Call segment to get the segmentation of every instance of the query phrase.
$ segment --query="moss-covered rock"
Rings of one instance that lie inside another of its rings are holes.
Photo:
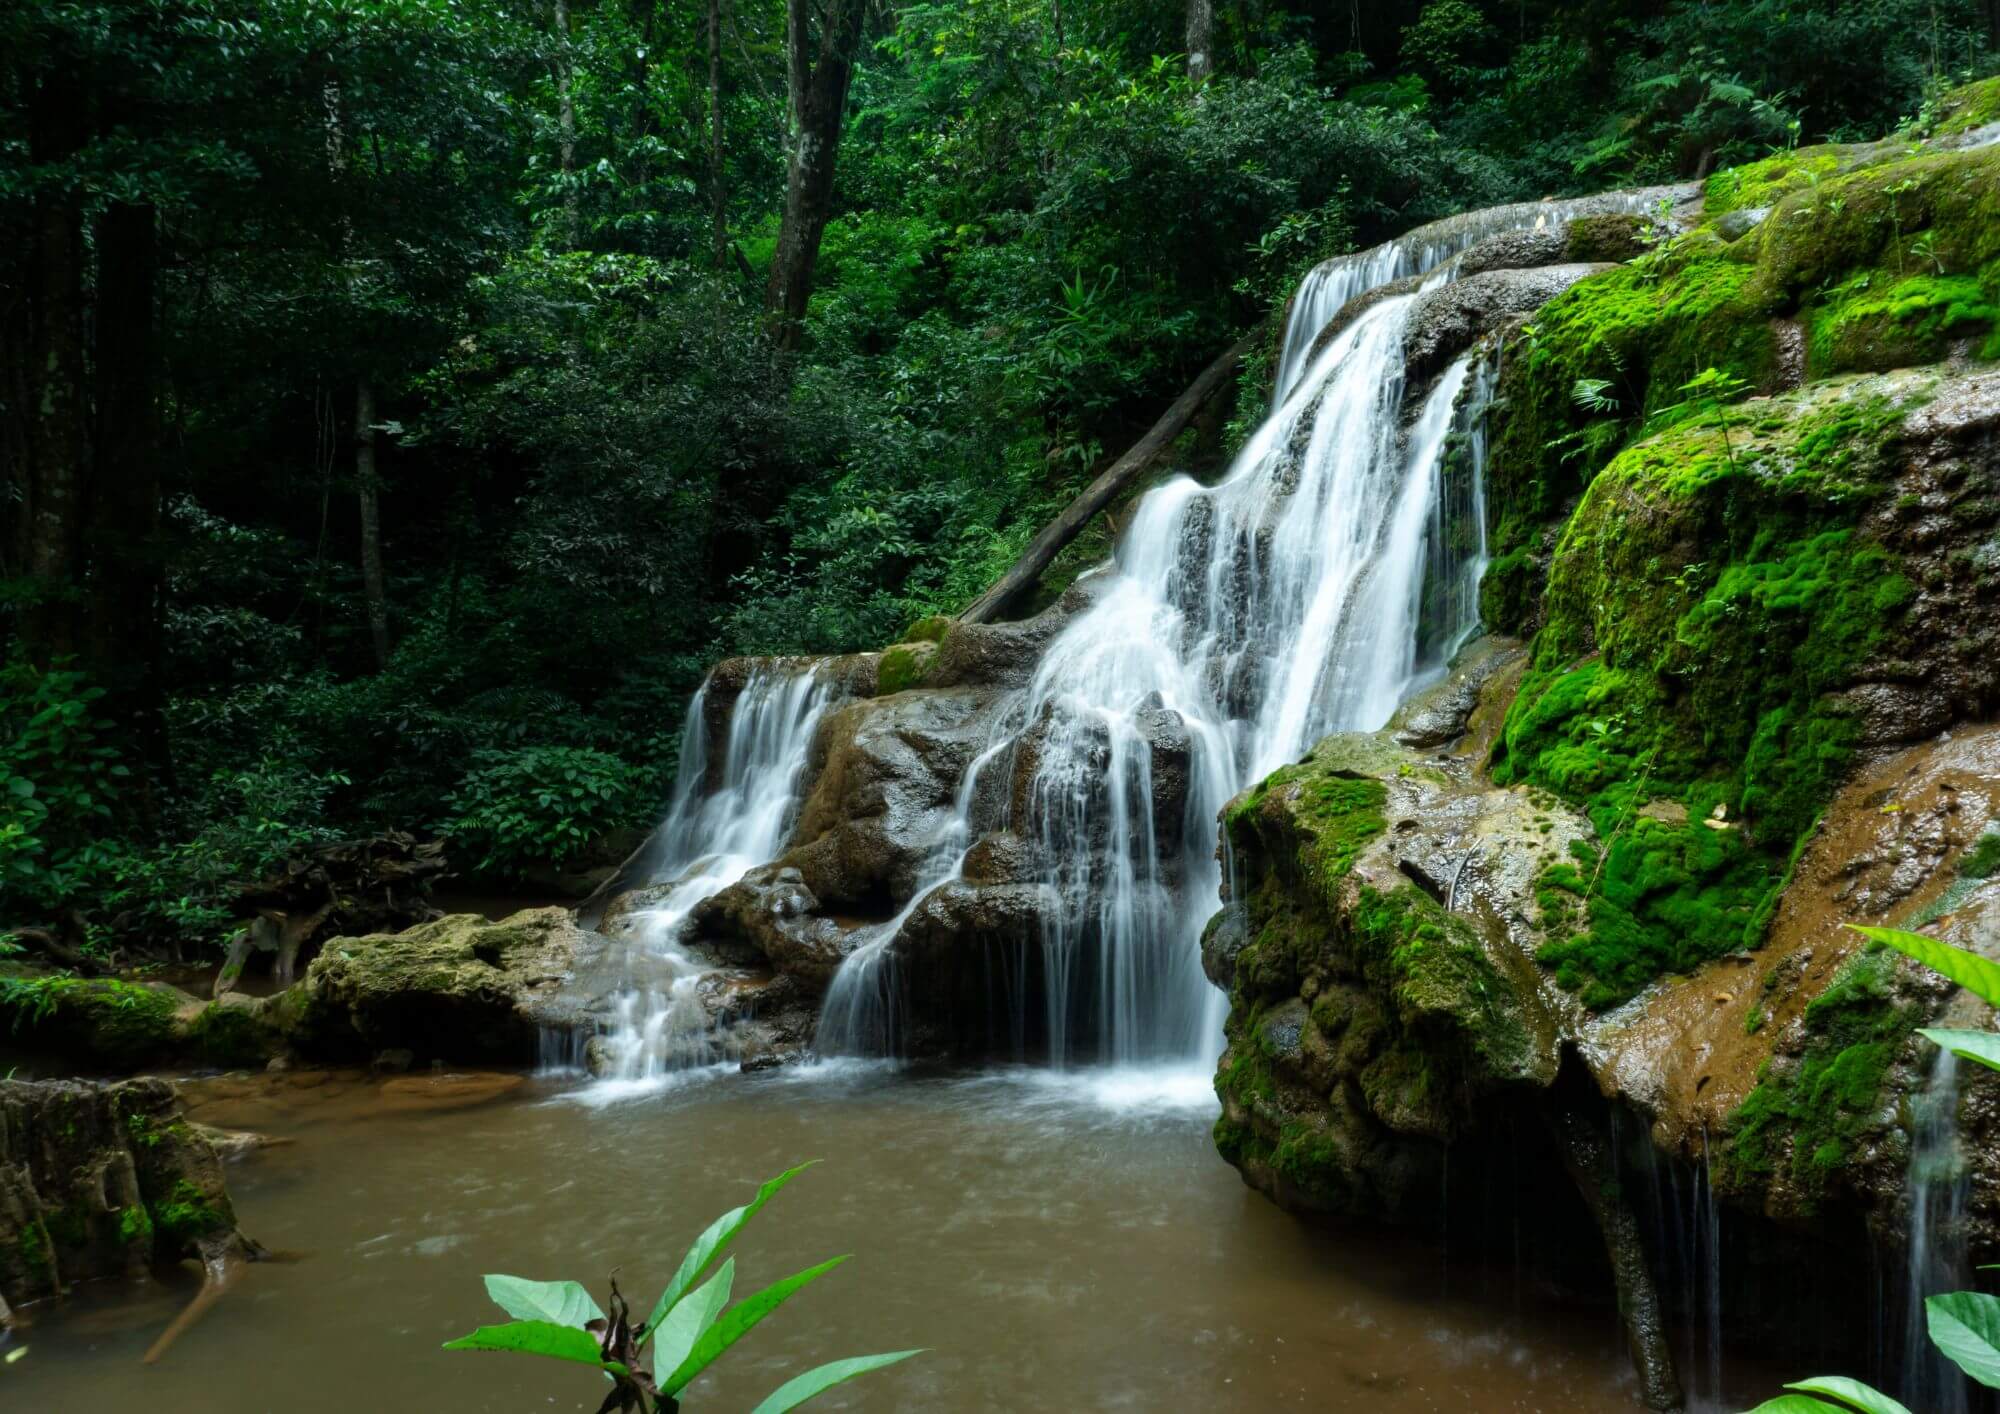
[[[877,676],[877,692],[885,696],[902,692],[922,684],[938,651],[936,642],[927,640],[896,644],[882,653]]]
[[[1795,849],[1864,746],[1910,739],[1991,704],[2000,684],[1972,670],[1964,639],[1994,581],[1976,560],[1999,515],[2000,470],[1979,454],[1976,437],[1993,415],[1985,377],[1916,373],[1815,383],[1793,394],[1705,408],[1620,452],[1592,481],[1554,550],[1534,656],[1493,757],[1495,780],[1540,784],[1588,811],[1607,847],[1549,872],[1546,889],[1590,898],[1589,927],[1549,944],[1544,959],[1595,1006],[1620,1002],[1658,975],[1758,944]]]
[[[165,985],[67,976],[0,976],[0,1027],[14,1043],[30,1051],[57,1056],[87,1070],[105,1072],[129,1071],[176,1054],[184,1043],[184,1018],[197,1005],[191,997]]]
[[[1229,992],[1228,1045],[1216,1078],[1225,1109],[1216,1131],[1218,1146],[1250,1181],[1291,1205],[1401,1221],[1434,1213],[1448,1143],[1478,1124],[1481,1099],[1503,1089],[1539,1090],[1555,1078],[1561,998],[1515,978],[1540,935],[1526,919],[1516,928],[1478,901],[1524,883],[1530,860],[1553,854],[1589,827],[1558,809],[1553,816],[1523,794],[1480,790],[1465,756],[1424,756],[1398,743],[1396,726],[1379,735],[1331,737],[1302,762],[1281,769],[1230,804],[1223,817],[1237,886],[1204,940],[1204,965]],[[1484,682],[1502,678],[1491,660],[1480,664]]]
[[[453,915],[395,934],[336,939],[326,945],[304,979],[288,1029],[293,1045],[310,1054],[361,1060],[385,1049],[407,1049],[418,1057],[526,1063],[533,1059],[543,1026],[558,1021],[562,984],[576,967],[580,951],[598,942],[561,907],[523,911],[497,923],[475,915]]]

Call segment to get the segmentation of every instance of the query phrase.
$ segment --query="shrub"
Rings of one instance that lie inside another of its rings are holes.
[[[482,750],[448,802],[451,814],[437,826],[449,839],[480,856],[476,869],[516,877],[535,864],[562,864],[607,832],[635,823],[655,801],[655,782],[649,772],[605,751],[576,747],[532,747],[509,751]]]

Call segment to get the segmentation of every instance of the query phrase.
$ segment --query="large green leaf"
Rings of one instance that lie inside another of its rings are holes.
[[[1929,1335],[1934,1345],[1974,1379],[1989,1387],[2000,1388],[2000,1298],[1976,1292],[1962,1291],[1929,1297],[1925,1302]]]
[[[2000,1070],[2000,1033],[1969,1029],[1919,1028],[1919,1034],[1957,1055],[1992,1069]]]
[[[843,1359],[820,1366],[788,1381],[754,1408],[751,1414],[784,1414],[830,1388],[854,1377],[900,1362],[923,1352],[919,1349]]]
[[[488,1296],[511,1316],[524,1321],[545,1321],[560,1325],[582,1327],[592,1320],[603,1319],[603,1313],[582,1285],[574,1281],[542,1282],[508,1275],[488,1274],[484,1279]]]
[[[2000,965],[1969,951],[1924,935],[1885,928],[1848,925],[1862,935],[1897,949],[1971,991],[1990,1004],[2000,1006]]]
[[[1822,1376],[1808,1379],[1786,1386],[1791,1390],[1826,1396],[1865,1414],[1912,1414],[1905,1405],[1861,1382],[1842,1376]]]
[[[1746,1414],[1842,1414],[1839,1407],[1801,1394],[1786,1394],[1764,1402]]]
[[[674,1371],[689,1354],[700,1337],[710,1329],[729,1300],[733,1283],[734,1260],[731,1256],[712,1278],[675,1305],[662,1322],[653,1356],[655,1371]]]
[[[818,1161],[812,1160],[788,1170],[763,1185],[751,1203],[733,1210],[716,1219],[690,1248],[647,1319],[641,1345],[649,1341],[665,1316],[698,1279],[713,1259],[772,1197],[796,1176]]]
[[[671,1374],[655,1380],[662,1393],[675,1396],[710,1364],[798,1290],[847,1260],[843,1255],[781,1280],[736,1304],[705,1332]]]
[[[535,1320],[479,1328],[466,1336],[444,1344],[445,1350],[504,1351],[522,1353],[599,1367],[603,1364],[599,1343],[590,1333],[579,1328]]]

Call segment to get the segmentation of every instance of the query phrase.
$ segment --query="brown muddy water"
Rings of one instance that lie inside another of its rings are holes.
[[[842,1251],[855,1259],[794,1298],[690,1390],[689,1410],[744,1410],[801,1368],[838,1356],[922,1345],[929,1354],[836,1391],[811,1407],[881,1411],[1266,1410],[1459,1411],[1590,1414],[1635,1408],[1612,1307],[1560,1307],[1506,1275],[1446,1264],[1438,1248],[1301,1224],[1246,1188],[1209,1144],[1214,1102],[1205,1076],[1055,1076],[1035,1070],[948,1076],[853,1065],[837,1071],[691,1075],[675,1088],[623,1095],[569,1081],[499,1077],[500,1097],[478,1082],[283,1074],[190,1082],[195,1117],[288,1140],[231,1166],[231,1185],[245,1231],[296,1260],[260,1265],[154,1367],[140,1358],[188,1293],[174,1286],[85,1289],[65,1305],[34,1308],[23,1359],[0,1366],[0,1410],[145,1410],[149,1414],[248,1414],[252,1411],[592,1411],[604,1391],[586,1371],[522,1357],[442,1353],[439,1343],[499,1317],[482,1295],[482,1272],[582,1279],[600,1295],[610,1272],[643,1311],[695,1233],[766,1178],[807,1157],[820,1159],[738,1238],[738,1293]]]

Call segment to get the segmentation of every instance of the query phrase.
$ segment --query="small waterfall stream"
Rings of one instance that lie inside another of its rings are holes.
[[[927,892],[956,878],[974,829],[971,814],[979,773],[1012,749],[1035,753],[1025,819],[1004,822],[1034,841],[1055,897],[1043,928],[1050,1060],[1207,1066],[1220,1044],[1223,999],[1200,972],[1199,937],[1208,909],[1187,903],[1217,896],[1216,817],[1227,799],[1334,729],[1375,729],[1476,625],[1474,593],[1485,546],[1475,438],[1472,484],[1445,496],[1445,446],[1461,420],[1461,395],[1490,396],[1490,379],[1461,358],[1436,383],[1406,430],[1403,415],[1403,338],[1413,296],[1399,296],[1369,309],[1313,359],[1300,388],[1252,437],[1225,478],[1212,488],[1181,477],[1145,497],[1097,599],[1056,637],[960,786],[958,808],[931,853],[935,865],[900,918],[879,926],[843,965],[830,990],[817,1044],[821,1054],[881,1053],[895,1029],[893,939]],[[1156,807],[1155,744],[1184,735],[1188,776],[1180,820],[1163,821]],[[1422,653],[1426,587],[1453,618],[1427,638],[1440,652]],[[1474,516],[1469,535],[1458,534],[1461,514]]]
[[[1958,1056],[1940,1050],[1922,1092],[1913,1106],[1914,1130],[1908,1182],[1910,1205],[1904,1300],[1902,1399],[1911,1407],[1932,1414],[1965,1414],[1969,1407],[1968,1379],[1950,1361],[1933,1349],[1928,1338],[1924,1302],[1927,1297],[1964,1288],[1967,1283],[1958,1231],[1966,1197],[1966,1164],[1957,1139]]]
[[[697,988],[714,966],[688,951],[681,938],[695,907],[781,852],[796,814],[800,784],[816,725],[836,697],[835,689],[808,665],[798,672],[762,667],[747,680],[731,711],[717,760],[707,729],[709,684],[705,682],[689,707],[673,804],[651,847],[656,854],[650,875],[673,885],[658,903],[632,919],[633,940],[627,955],[627,983],[614,1002],[614,1027],[603,1041],[602,1073],[606,1079],[631,1083],[656,1080],[665,1073],[719,1060],[718,1043]]]

